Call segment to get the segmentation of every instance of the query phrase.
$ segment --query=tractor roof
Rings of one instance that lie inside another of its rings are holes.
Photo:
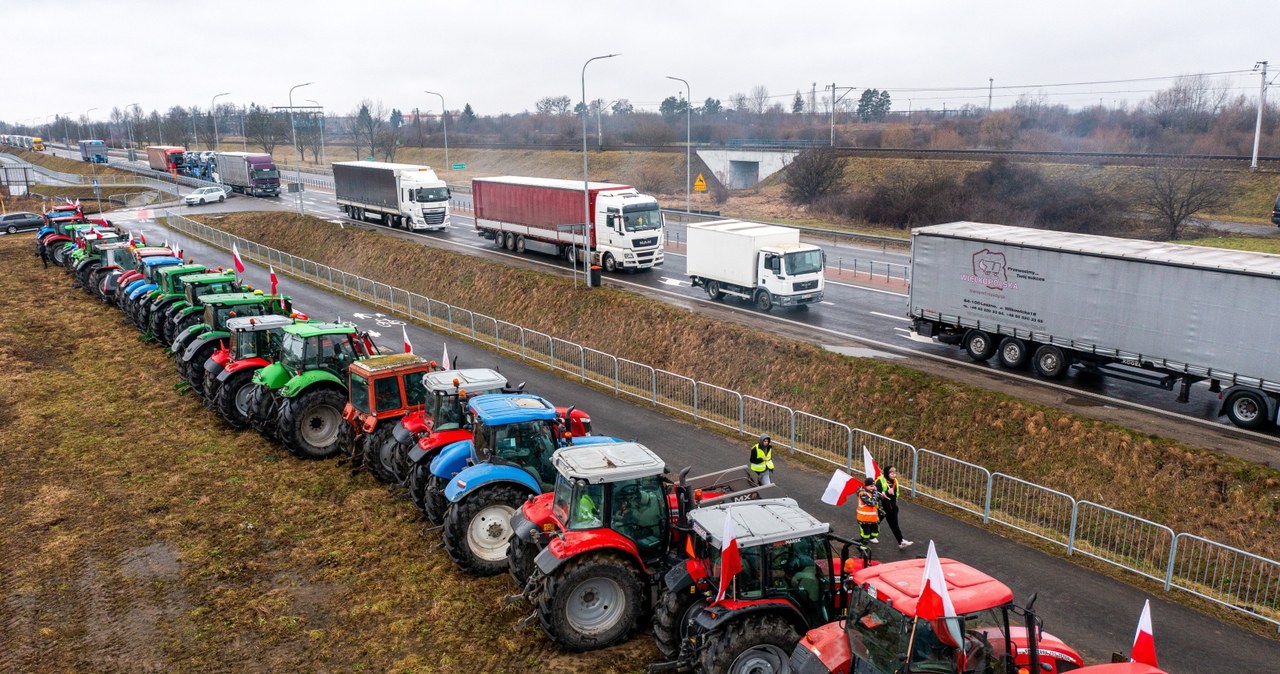
[[[205,270],[206,269],[203,265],[184,264],[157,271],[159,273],[169,275],[181,275],[194,274]]]
[[[909,617],[914,617],[919,597],[923,587],[925,559],[911,559],[867,567],[854,573],[854,580],[859,586],[868,587],[877,597],[891,602],[894,609]],[[942,558],[940,562],[950,598],[957,613],[962,615],[1006,604],[1013,600],[1013,593],[1005,584],[980,571],[958,561]]]
[[[536,420],[551,420],[556,418],[556,409],[550,402],[536,395],[522,394],[485,394],[470,399],[469,406],[482,422],[488,425],[498,425]]]
[[[429,366],[429,361],[421,356],[410,353],[398,353],[400,354],[380,355],[354,362],[349,366],[354,370],[361,370],[369,374],[375,374],[393,370],[401,370],[420,371]]]
[[[610,483],[658,475],[665,471],[665,462],[652,451],[643,445],[632,441],[607,444],[573,446],[557,450],[553,456],[553,464],[561,475],[569,479],[581,479],[593,484]]]
[[[114,241],[112,242],[105,243],[97,247],[98,251],[107,250],[115,250],[128,248],[130,244],[124,241]]]
[[[143,264],[148,267],[164,266],[173,265],[178,265],[182,264],[182,260],[179,259],[171,256],[151,256],[147,257],[143,260]]]
[[[306,338],[325,335],[345,334],[355,334],[356,328],[351,325],[339,323],[297,323],[285,329],[285,333],[295,334],[301,337]]]
[[[228,330],[232,332],[255,331],[262,331],[281,328],[293,324],[293,318],[286,316],[272,315],[271,314],[253,317],[237,317],[228,319],[226,325]]]
[[[215,272],[205,271],[205,272],[192,275],[184,279],[185,284],[190,285],[210,284],[222,281],[228,281],[235,280],[235,274],[231,272]]]
[[[134,253],[141,258],[161,256],[173,257],[173,252],[170,248],[161,246],[151,247],[138,247],[134,246]]]
[[[829,524],[820,521],[802,509],[793,498],[777,498],[743,502],[733,502],[693,510],[690,514],[695,533],[720,548],[726,514],[731,513],[734,525],[734,534],[740,548],[753,547],[815,535],[824,534],[830,530]]]
[[[202,298],[204,305],[238,305],[251,304],[265,301],[267,296],[253,293],[224,293],[207,295]]]
[[[498,391],[505,387],[508,382],[506,378],[496,371],[480,368],[451,370],[431,372],[424,375],[424,384],[427,390],[434,392],[451,393],[459,389],[468,392],[477,392]]]

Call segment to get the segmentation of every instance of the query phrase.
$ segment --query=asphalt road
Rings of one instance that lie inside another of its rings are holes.
[[[1005,539],[1001,528],[983,529],[908,501],[901,514],[905,534],[918,543],[903,554],[891,543],[882,543],[873,550],[879,560],[892,560],[923,554],[929,539],[936,541],[941,555],[966,562],[1007,583],[1021,602],[1038,592],[1037,609],[1049,631],[1080,650],[1090,662],[1106,662],[1113,651],[1127,652],[1144,598],[1152,600],[1156,640],[1162,665],[1171,673],[1271,672],[1280,660],[1280,643],[1165,600],[1166,593],[1151,594],[1056,557]],[[749,439],[729,439],[683,421],[478,348],[414,325],[406,328],[417,353],[438,354],[447,342],[450,354],[464,366],[497,367],[513,382],[526,381],[529,389],[562,404],[576,405],[592,414],[596,432],[636,440],[653,448],[676,469],[691,465],[696,472],[745,463]],[[381,344],[398,345],[401,322],[353,302],[284,277],[281,290],[294,296],[297,308],[319,318],[342,318],[379,333]],[[830,507],[818,501],[830,474],[802,466],[781,452],[776,479],[785,492],[817,516],[832,522],[837,531],[851,535],[855,530],[853,510]],[[229,254],[165,229],[150,220],[139,220],[126,225],[154,240],[181,241],[185,251],[209,263],[231,263]],[[250,264],[245,276],[251,282],[266,284],[266,271]]]

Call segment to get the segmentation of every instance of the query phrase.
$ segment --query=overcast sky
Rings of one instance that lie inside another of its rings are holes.
[[[1263,59],[1280,73],[1280,0],[969,1],[643,0],[634,2],[545,0],[360,1],[0,0],[6,66],[0,76],[0,121],[42,124],[50,114],[106,118],[112,109],[136,102],[147,112],[177,104],[207,109],[214,94],[232,92],[218,102],[286,106],[291,85],[314,82],[294,92],[294,105],[317,101],[332,114],[347,114],[361,98],[381,99],[388,108],[438,110],[441,101],[422,90],[440,91],[453,111],[469,102],[479,115],[531,111],[539,97],[562,94],[580,100],[582,63],[594,56],[617,52],[616,58],[593,62],[587,70],[587,99],[628,99],[638,108],[655,109],[664,97],[683,94],[684,86],[663,76],[688,79],[695,104],[711,96],[725,101],[760,84],[789,109],[795,92],[828,86],[888,89],[896,110],[986,105],[988,78],[994,78],[994,108],[1005,107],[1026,93],[1071,106],[1135,104],[1173,80],[1091,83],[1235,71],[1222,80],[1256,100],[1259,77],[1246,72]]]

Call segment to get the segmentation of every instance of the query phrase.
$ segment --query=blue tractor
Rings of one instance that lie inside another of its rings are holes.
[[[458,441],[443,448],[430,464],[434,485],[444,484],[444,495],[448,502],[443,525],[443,536],[446,550],[453,561],[463,570],[474,575],[496,575],[507,570],[507,548],[512,534],[511,519],[529,497],[549,491],[554,487],[557,473],[552,461],[553,453],[562,446],[616,442],[620,440],[598,436],[573,437],[568,435],[554,405],[536,394],[499,394],[478,395],[468,402],[468,413],[472,419],[473,439]]]

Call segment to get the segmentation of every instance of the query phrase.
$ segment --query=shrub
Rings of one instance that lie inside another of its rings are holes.
[[[834,149],[826,148],[817,148],[800,153],[785,170],[784,180],[786,184],[785,195],[788,200],[797,204],[811,204],[820,197],[843,188],[845,165]]]

